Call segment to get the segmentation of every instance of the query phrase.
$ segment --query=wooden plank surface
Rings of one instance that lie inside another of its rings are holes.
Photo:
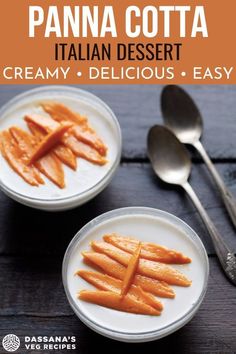
[[[160,86],[89,86],[81,87],[96,94],[109,104],[116,114],[121,124],[123,137],[123,162],[111,184],[98,196],[92,201],[83,206],[67,212],[52,214],[31,209],[16,203],[0,192],[0,336],[13,332],[20,336],[31,335],[75,335],[77,339],[77,349],[74,353],[85,354],[94,353],[94,348],[99,348],[105,353],[142,353],[147,350],[169,353],[236,353],[236,302],[235,289],[225,278],[221,271],[207,233],[197,213],[189,200],[182,190],[165,185],[156,179],[146,157],[146,135],[149,127],[153,124],[162,122],[159,106]],[[64,252],[73,235],[86,223],[97,215],[110,210],[127,206],[144,206],[162,209],[174,214],[187,222],[199,235],[203,241],[210,256],[210,277],[207,295],[199,311],[189,324],[177,332],[166,338],[149,344],[129,345],[112,341],[94,333],[81,323],[72,312],[65,297],[61,281],[61,265]],[[235,86],[185,86],[196,100],[204,116],[205,129],[203,141],[214,160],[219,171],[232,192],[236,196],[236,125]],[[232,248],[236,250],[236,235],[214,186],[205,167],[194,153],[194,163],[191,182],[204,205],[222,234]],[[0,106],[16,95],[35,86],[9,86],[0,87]]]
[[[168,337],[152,343],[133,345],[115,342],[94,333],[82,324],[72,312],[65,297],[60,277],[61,259],[55,257],[37,258],[27,257],[22,258],[0,257],[0,266],[2,270],[0,277],[0,283],[4,285],[5,291],[0,293],[0,301],[2,308],[0,326],[0,333],[4,335],[12,331],[19,336],[56,335],[75,335],[77,339],[77,348],[76,353],[85,354],[94,352],[94,348],[99,348],[104,353],[129,353],[140,354],[146,351],[153,352],[154,350],[158,352],[187,354],[192,353],[234,353],[236,346],[236,316],[231,314],[236,306],[235,287],[228,282],[219,270],[215,257],[210,257],[210,276],[207,294],[196,316],[183,328]]]
[[[97,95],[102,99],[114,110],[121,125],[123,138],[123,157],[127,159],[138,158],[146,158],[146,137],[149,127],[157,123],[162,123],[162,121],[159,103],[162,86],[140,85],[125,86],[119,85],[102,85],[100,86],[86,85],[81,87]],[[196,101],[204,118],[204,132],[203,141],[205,146],[211,157],[215,159],[236,159],[236,91],[235,86],[220,85],[220,86],[213,85],[207,86],[190,85],[185,87]],[[33,87],[29,85],[25,86],[23,85],[13,86],[1,85],[0,106],[16,95]]]

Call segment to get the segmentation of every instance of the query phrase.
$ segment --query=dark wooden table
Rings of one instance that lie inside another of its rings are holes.
[[[181,190],[169,187],[159,182],[153,175],[146,153],[146,136],[149,127],[157,122],[162,123],[159,105],[161,86],[85,86],[84,88],[97,95],[110,105],[116,114],[121,125],[123,136],[123,150],[121,166],[111,184],[96,199],[81,207],[67,212],[52,214],[31,209],[16,203],[0,192],[0,337],[11,332],[20,336],[55,335],[75,335],[77,348],[74,352],[82,354],[93,353],[98,350],[108,353],[123,353],[136,354],[145,352],[170,353],[236,353],[236,289],[224,277],[219,266],[211,243],[199,217],[188,198]],[[155,342],[144,344],[126,344],[113,341],[96,334],[80,322],[69,307],[61,282],[61,265],[63,255],[70,240],[83,225],[96,216],[106,211],[127,206],[145,206],[163,209],[185,220],[199,234],[205,245],[209,255],[210,267],[210,276],[207,294],[199,311],[189,324],[170,336]],[[236,88],[232,86],[188,86],[187,89],[197,101],[204,117],[205,128],[203,142],[225,181],[236,196]],[[232,226],[213,183],[204,165],[197,155],[192,152],[194,163],[191,181],[204,205],[217,226],[232,248],[236,250],[236,233]],[[17,94],[32,87],[30,86],[1,86],[0,91],[0,106]],[[4,352],[0,345],[0,353]]]

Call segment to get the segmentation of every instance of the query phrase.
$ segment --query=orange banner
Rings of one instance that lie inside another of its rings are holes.
[[[2,49],[0,59],[0,84],[89,84],[137,84],[191,83],[198,84],[236,84],[234,45],[236,4],[235,0],[228,0],[224,2],[204,0],[148,1],[111,1],[40,0],[36,1],[30,0],[9,0],[3,3],[0,15],[1,37]]]

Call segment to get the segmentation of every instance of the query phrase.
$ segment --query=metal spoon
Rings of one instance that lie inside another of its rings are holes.
[[[165,124],[171,129],[182,143],[189,144],[196,148],[205,162],[219,190],[225,205],[235,227],[236,227],[236,199],[228,189],[209,157],[203,146],[199,140],[202,134],[203,128],[203,123],[200,112],[191,97],[181,88],[175,85],[169,85],[164,88],[161,97],[161,106]]]
[[[236,258],[233,252],[228,247],[216,228],[188,181],[191,169],[191,161],[188,152],[184,146],[168,128],[156,125],[150,129],[148,136],[148,153],[153,168],[158,177],[165,182],[182,186],[188,194],[196,207],[211,237],[217,255],[224,271],[227,276],[234,285],[236,285]]]

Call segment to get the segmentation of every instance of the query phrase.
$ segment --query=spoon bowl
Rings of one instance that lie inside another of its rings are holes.
[[[176,85],[168,85],[163,89],[161,99],[161,107],[164,119],[166,126],[170,128],[175,134],[181,142],[189,144],[193,144],[199,140],[202,134],[203,128],[203,123],[202,118],[200,112],[192,99],[183,89]]]
[[[191,161],[188,152],[184,146],[175,136],[173,133],[164,127],[158,125],[154,125],[150,130],[148,136],[148,152],[153,168],[158,177],[167,183],[181,185],[187,182],[188,178],[190,174],[191,166]]]

